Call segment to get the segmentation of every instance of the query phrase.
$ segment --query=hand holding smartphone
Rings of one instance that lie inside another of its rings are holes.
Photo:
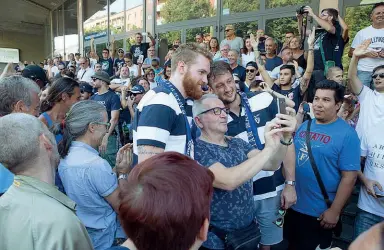
[[[287,114],[286,107],[286,105],[285,98],[277,98],[277,103],[278,113],[283,114]],[[285,127],[285,125],[282,125],[282,127]]]

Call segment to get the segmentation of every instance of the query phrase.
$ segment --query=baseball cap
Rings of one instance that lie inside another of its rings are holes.
[[[83,92],[93,93],[93,89],[91,85],[89,83],[85,82],[80,82],[80,90],[85,91]]]
[[[38,80],[42,81],[44,85],[49,83],[46,74],[42,68],[40,66],[36,65],[27,65],[22,72],[22,76],[33,80],[34,81]]]
[[[124,54],[124,49],[123,48],[119,48],[118,51],[118,52],[122,51]]]
[[[258,69],[258,67],[256,63],[257,62],[251,61],[247,63],[246,66],[246,67],[250,66],[255,68]]]
[[[135,85],[130,91],[131,93],[136,94],[140,94],[145,93],[145,90],[143,86],[139,85]]]
[[[105,82],[109,85],[110,83],[110,79],[109,74],[103,71],[98,71],[100,72],[94,72],[96,73],[92,76],[91,77],[91,78],[95,78],[101,80]]]

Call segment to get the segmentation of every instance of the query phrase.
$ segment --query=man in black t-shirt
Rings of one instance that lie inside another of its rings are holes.
[[[316,83],[324,79],[325,79],[325,66],[324,68],[325,61],[341,62],[341,53],[335,53],[335,49],[338,45],[341,39],[341,27],[338,21],[338,10],[331,8],[323,9],[320,16],[315,15],[312,9],[308,5],[303,9],[317,23],[319,27],[316,31],[316,37],[314,45],[314,71],[309,85],[308,98],[307,102],[312,102],[314,95],[314,87]],[[322,46],[324,53],[324,61],[323,59],[321,51]],[[298,17],[300,24],[302,16],[300,14]]]
[[[92,37],[91,42],[91,50],[90,55],[92,58],[97,60],[97,62],[101,64],[102,70],[102,71],[107,72],[110,77],[113,76],[113,66],[114,60],[113,60],[115,56],[115,52],[114,37],[111,42],[112,46],[111,50],[107,49],[109,48],[104,48],[102,52],[102,57],[100,58],[94,50],[94,40]]]
[[[133,57],[133,63],[137,65],[137,61],[140,55],[143,55],[143,63],[147,56],[147,50],[151,47],[149,46],[154,46],[156,42],[152,36],[148,31],[147,34],[151,41],[151,45],[150,43],[142,43],[143,37],[144,36],[140,33],[136,33],[135,36],[136,44],[131,46],[130,51]]]

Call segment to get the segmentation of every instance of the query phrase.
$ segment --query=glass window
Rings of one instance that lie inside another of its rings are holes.
[[[123,40],[116,40],[115,42],[115,46],[116,50],[120,48],[123,48],[124,50],[123,45],[124,47],[123,42]],[[117,51],[116,52],[117,54]]]
[[[223,4],[222,15],[227,15],[235,13],[247,12],[252,11],[256,11],[260,9],[260,0],[223,0]],[[277,0],[280,1],[282,0]]]
[[[272,8],[283,7],[295,5],[306,4],[308,4],[312,1],[310,0],[266,0],[266,8]]]
[[[297,35],[298,31],[298,26],[296,17],[281,17],[283,18],[271,19],[266,20],[266,24],[265,25],[266,29],[265,31],[266,35],[278,40],[279,41],[284,41],[285,35],[287,31],[292,31],[296,33]]]
[[[211,17],[216,15],[217,1],[215,0],[201,0],[197,1],[185,0],[157,0],[157,7],[156,11],[157,15],[157,25],[182,21],[189,20],[193,20],[203,18]]]
[[[77,17],[77,0],[68,0],[64,3],[65,23],[65,52],[66,56],[64,60],[69,61],[70,61],[69,55],[74,54],[79,51],[79,38],[78,34]]]
[[[54,25],[56,25],[56,31],[57,31],[54,38],[54,56],[58,56],[59,55],[63,56],[64,52],[64,43],[63,28],[64,30],[63,23],[63,10],[61,5],[55,12],[56,12],[54,16]]]
[[[160,33],[158,34],[158,38],[160,43],[160,47],[166,40],[167,46],[169,48],[171,48],[174,43],[174,42],[178,40],[180,43],[181,39],[181,31],[169,31],[165,33]]]
[[[141,30],[143,27],[143,0],[125,0],[126,2],[126,14],[127,18],[126,25],[126,30],[128,31],[132,31]]]
[[[208,26],[204,27],[201,27],[189,29],[186,30],[186,42],[198,42],[196,36],[198,35],[202,35],[203,42],[207,44],[209,44],[209,42],[211,38],[213,35],[213,26]]]
[[[258,28],[258,21],[251,21],[249,22],[245,22],[229,23],[232,24],[234,27],[236,36],[239,37],[244,38],[250,33],[256,34],[256,32]],[[224,27],[226,26],[224,25],[223,25]]]
[[[124,7],[124,1],[126,0],[117,0],[110,4],[110,29],[111,35],[122,33],[124,32],[124,18],[125,14]]]
[[[106,36],[107,26],[108,13],[107,12],[107,6],[105,5],[104,7],[100,7],[100,9],[95,12],[90,17],[86,16],[85,17],[84,28],[84,32],[85,40],[90,40],[90,37],[86,37],[89,36],[95,36],[95,38],[104,37]]]

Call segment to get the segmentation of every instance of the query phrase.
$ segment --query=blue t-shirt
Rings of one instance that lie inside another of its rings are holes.
[[[266,70],[271,71],[276,67],[281,66],[279,65],[283,64],[283,61],[280,57],[276,56],[273,58],[268,58],[267,57],[265,66]]]
[[[312,153],[317,166],[330,199],[333,201],[336,195],[337,189],[341,179],[341,171],[360,171],[360,142],[354,129],[339,117],[336,121],[330,124],[317,124],[315,119],[312,121],[310,133]],[[296,153],[296,182],[297,202],[292,208],[298,212],[315,217],[319,217],[327,208],[326,204],[311,166],[306,145],[306,131],[308,120],[300,126],[295,135],[294,141]]]
[[[14,179],[14,175],[6,168],[1,164],[0,165],[0,194],[2,194],[6,192],[8,188],[12,185]]]
[[[99,61],[100,65],[101,63],[102,70],[108,73],[110,77],[113,76],[113,59],[111,58],[106,59],[100,58]]]
[[[234,231],[249,226],[254,218],[254,212],[253,193],[252,178],[233,191],[228,191],[216,188],[214,190],[211,206],[210,215],[210,224],[225,231]],[[195,151],[195,160],[197,161],[203,166],[208,168],[212,165],[219,162],[227,168],[230,168],[239,165],[248,159],[247,154],[253,149],[252,146],[241,139],[237,138],[233,138],[227,141],[228,147],[208,143],[201,140],[196,140]],[[206,240],[202,246],[213,249],[224,249],[224,243],[214,234],[209,232],[207,242]]]
[[[114,62],[114,67],[118,69],[120,67],[122,67],[125,62],[124,59],[122,59],[116,58]]]
[[[298,111],[302,98],[300,91],[300,86],[295,87],[288,90],[282,90],[281,87],[275,84],[272,86],[272,90],[283,95],[287,97],[294,102],[295,102],[295,104],[294,108],[296,112]]]
[[[246,79],[246,69],[243,67],[239,65],[235,68],[234,68],[232,73],[235,74],[237,74],[240,80],[240,81],[244,82]]]
[[[91,97],[91,100],[93,100],[101,104],[106,108],[108,116],[108,121],[112,120],[111,119],[111,111],[121,110],[121,104],[119,96],[116,93],[109,89],[106,93],[100,95],[97,93]]]

